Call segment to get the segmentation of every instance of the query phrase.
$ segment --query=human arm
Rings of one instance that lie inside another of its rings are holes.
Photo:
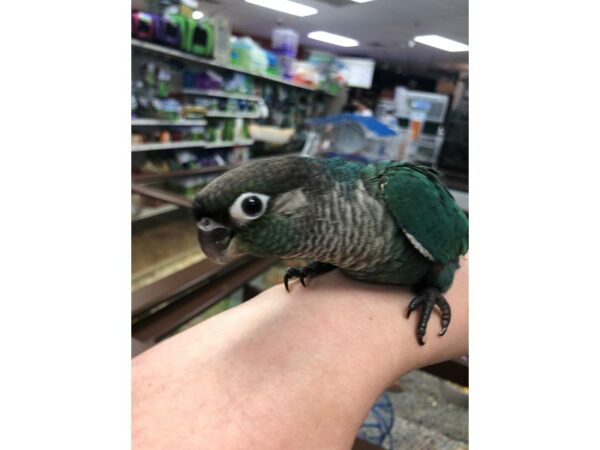
[[[135,449],[209,448],[240,449],[349,449],[367,412],[381,392],[402,374],[417,368],[466,354],[468,347],[467,309],[468,299],[468,261],[464,259],[452,287],[445,295],[452,308],[452,321],[445,336],[439,338],[439,314],[434,314],[429,322],[425,346],[418,345],[415,335],[418,313],[406,320],[406,309],[412,295],[408,288],[363,283],[347,278],[337,271],[311,280],[308,289],[294,282],[289,295],[279,284],[244,304],[220,314],[154,347],[134,359],[132,368],[133,384],[133,445]]]

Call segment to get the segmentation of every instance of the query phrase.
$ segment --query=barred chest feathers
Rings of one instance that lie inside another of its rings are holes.
[[[289,258],[304,258],[329,263],[353,271],[363,271],[399,256],[404,239],[398,239],[399,230],[381,202],[372,197],[366,190],[360,179],[352,190],[338,182],[334,184],[333,188],[319,194],[317,199],[311,190],[296,189],[282,196],[274,207],[279,211],[295,210],[297,229],[300,247],[297,252],[283,256]]]

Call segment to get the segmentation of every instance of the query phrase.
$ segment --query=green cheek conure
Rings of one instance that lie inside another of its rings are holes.
[[[337,267],[351,277],[363,281],[411,286],[417,294],[408,307],[408,315],[419,307],[421,312],[416,334],[421,346],[434,305],[439,307],[442,314],[440,336],[446,332],[451,316],[450,306],[442,294],[451,286],[460,256],[468,251],[468,220],[448,191],[437,179],[437,172],[424,166],[394,161],[386,161],[367,164],[347,161],[339,158],[323,159],[295,156],[284,156],[248,164],[227,172],[205,187],[193,200],[193,209],[199,232],[200,245],[207,256],[217,262],[223,263],[240,254],[289,258],[304,258],[315,261],[302,268],[289,268],[283,280],[288,290],[288,279],[298,277],[303,285],[306,278],[319,275]]]

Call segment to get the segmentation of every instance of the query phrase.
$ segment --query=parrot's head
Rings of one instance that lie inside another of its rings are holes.
[[[305,191],[308,185],[312,190],[320,184],[315,174],[318,165],[312,159],[295,156],[284,156],[250,163],[227,172],[208,184],[193,200],[193,210],[198,230],[199,242],[205,254],[213,261],[224,264],[236,256],[243,254],[251,254],[259,256],[285,256],[293,254],[299,246],[298,230],[308,218],[307,208],[309,204]]]

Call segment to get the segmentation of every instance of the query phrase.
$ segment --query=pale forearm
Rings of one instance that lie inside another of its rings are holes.
[[[454,287],[445,295],[452,306],[452,322],[445,336],[439,338],[439,315],[433,315],[428,328],[425,346],[419,346],[414,335],[418,313],[407,320],[405,316],[411,292],[402,288],[356,282],[336,272],[312,280],[307,289],[295,282],[289,295],[280,285],[235,308],[219,315],[153,348],[133,361],[133,435],[135,448],[260,448],[264,449],[349,448],[358,427],[375,399],[395,378],[412,369],[467,353],[467,267],[457,273]]]

